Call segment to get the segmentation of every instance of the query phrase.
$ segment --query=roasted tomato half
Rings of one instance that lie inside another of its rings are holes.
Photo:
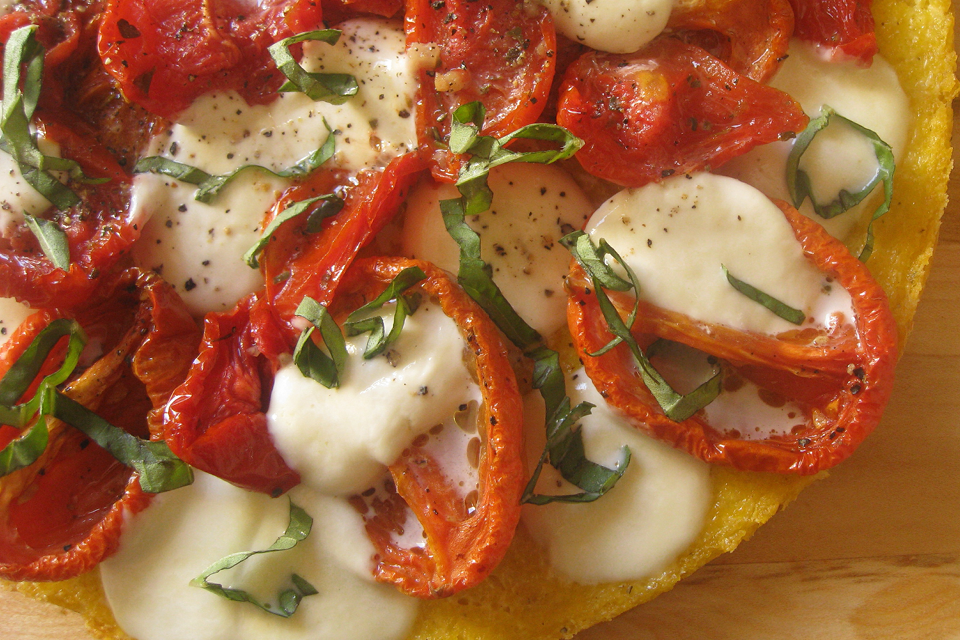
[[[793,402],[803,409],[791,431],[761,438],[713,427],[701,411],[680,422],[667,418],[641,379],[627,346],[622,344],[595,358],[587,354],[599,351],[611,338],[591,283],[579,265],[574,264],[569,282],[568,318],[574,341],[588,374],[607,401],[628,415],[638,428],[705,461],[747,470],[808,475],[831,467],[845,459],[876,426],[892,390],[893,371],[897,356],[897,330],[884,293],[861,262],[818,224],[784,203],[780,204],[807,259],[851,295],[854,316],[851,327],[833,332],[801,331],[791,335],[771,336],[739,331],[720,325],[708,325],[688,316],[642,302],[632,332],[641,346],[662,338],[687,345],[721,360],[725,388],[733,388],[747,380],[759,387],[761,393],[772,401]],[[634,298],[612,291],[609,296],[625,318],[634,304]]]
[[[150,496],[141,490],[137,475],[77,429],[53,419],[47,449],[36,462],[0,479],[0,577],[15,580],[64,580],[91,569],[117,548],[125,514],[139,511],[148,505]],[[62,392],[111,423],[139,437],[157,439],[160,434],[160,413],[174,387],[182,381],[196,348],[199,331],[175,292],[158,277],[129,270],[104,282],[85,307],[74,316],[90,339],[80,362],[85,368],[69,381]],[[27,319],[0,350],[0,368],[5,374],[43,328],[64,313],[43,310]],[[4,426],[0,428],[0,444],[5,445],[21,434],[16,428]],[[52,360],[63,357],[62,347],[49,355]],[[56,370],[60,362],[46,365]]]
[[[788,138],[803,130],[809,120],[798,103],[787,94],[740,75],[701,48],[670,38],[660,38],[635,54],[620,55],[592,52],[585,54],[567,70],[560,93],[557,122],[586,142],[576,157],[589,173],[624,186],[638,187],[674,174],[712,169],[758,145]]]
[[[428,277],[409,289],[439,300],[443,313],[455,321],[467,345],[468,364],[475,372],[483,400],[476,416],[480,445],[477,460],[479,476],[475,492],[458,486],[458,482],[429,451],[429,433],[415,440],[389,468],[393,483],[386,496],[366,500],[358,496],[353,501],[364,514],[367,532],[375,547],[375,575],[379,581],[393,584],[405,593],[424,598],[445,597],[483,581],[500,561],[510,544],[519,519],[520,498],[525,480],[522,459],[522,402],[502,335],[480,307],[457,285],[450,275],[429,263],[399,258],[372,258],[358,261],[348,273],[331,308],[335,317],[342,316],[378,296],[404,268],[415,266],[422,269]],[[424,530],[423,545],[407,546],[398,540],[404,529],[409,527],[408,508]]]
[[[818,45],[834,56],[854,58],[864,65],[869,65],[878,49],[870,0],[790,0],[796,19],[795,37]]]

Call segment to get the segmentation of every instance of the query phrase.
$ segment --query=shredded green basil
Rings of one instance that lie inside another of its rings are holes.
[[[760,304],[781,318],[795,325],[802,325],[806,318],[805,314],[800,310],[793,308],[779,300],[743,281],[733,276],[725,266],[721,265],[727,280],[731,286],[746,297]]]
[[[167,491],[192,483],[192,470],[174,455],[165,443],[142,440],[111,424],[57,390],[75,369],[86,341],[83,331],[75,320],[57,319],[40,332],[0,381],[0,422],[21,429],[33,423],[29,431],[0,451],[0,477],[35,462],[45,450],[48,441],[47,416],[59,419],[84,433],[118,460],[138,473],[141,487],[150,494]],[[16,405],[40,371],[46,359],[60,339],[68,336],[69,340],[64,361],[59,370],[42,379],[33,398],[26,402]]]
[[[324,122],[327,127],[328,135],[322,145],[290,167],[276,172],[266,167],[254,164],[243,165],[226,174],[218,175],[211,175],[200,169],[162,156],[149,156],[140,159],[134,167],[134,173],[143,173],[148,172],[161,174],[198,187],[194,199],[203,203],[210,203],[240,174],[249,170],[256,170],[279,178],[294,179],[304,177],[319,167],[332,157],[335,151],[335,139],[328,125]]]
[[[893,179],[895,168],[895,160],[890,146],[871,130],[839,114],[829,106],[823,104],[820,115],[816,118],[811,119],[806,129],[798,136],[788,157],[786,175],[788,189],[794,206],[799,207],[808,196],[816,213],[827,220],[848,210],[861,202],[871,193],[878,183],[882,182],[884,187],[884,200],[872,214],[864,246],[859,257],[860,261],[866,261],[872,253],[874,244],[873,222],[889,210],[892,201]],[[800,160],[814,139],[834,118],[839,119],[867,138],[872,143],[879,167],[877,173],[871,181],[859,191],[852,193],[842,189],[836,199],[826,204],[821,204],[815,201],[809,175],[799,167]]]
[[[37,217],[24,213],[24,218],[28,227],[37,239],[44,254],[53,264],[56,268],[66,271],[70,269],[70,253],[68,237],[62,228],[55,222]]]
[[[621,266],[628,275],[630,289],[639,292],[637,277],[617,252],[603,241],[588,253],[589,260],[581,260],[580,249],[585,237],[589,243],[589,237],[583,231],[576,231],[561,239],[561,243],[569,249],[591,278],[597,300],[609,330],[615,338],[592,356],[598,356],[620,343],[626,343],[629,348],[645,384],[667,417],[677,422],[685,420],[714,400],[722,390],[722,371],[717,367],[714,376],[686,395],[677,393],[653,366],[634,338],[630,330],[635,320],[639,305],[639,298],[635,299],[634,306],[625,323],[607,295],[601,282],[602,270],[597,268],[596,256],[600,257],[605,269],[610,269],[605,263],[607,255]]]
[[[258,268],[260,255],[266,247],[277,230],[286,222],[301,215],[305,212],[310,211],[306,227],[308,233],[314,233],[318,231],[323,220],[337,214],[344,205],[344,201],[334,194],[324,195],[292,203],[276,216],[266,228],[260,238],[243,256],[243,260],[252,268]]]
[[[295,613],[303,598],[318,593],[315,587],[297,574],[291,574],[290,578],[293,586],[278,593],[278,606],[262,602],[249,593],[240,589],[225,587],[221,584],[208,581],[209,577],[219,572],[233,568],[254,555],[285,551],[291,549],[308,536],[312,528],[313,518],[290,500],[289,522],[286,529],[268,549],[235,553],[222,558],[211,565],[190,582],[190,586],[198,587],[232,601],[251,604],[268,613],[287,618]]]
[[[491,167],[512,162],[532,162],[547,164],[572,156],[582,145],[582,141],[557,125],[531,125],[499,139],[479,135],[486,112],[481,103],[473,102],[458,108],[453,115],[449,145],[451,152],[471,154],[471,158],[461,170],[457,182],[461,198],[439,202],[445,227],[460,248],[458,282],[468,295],[479,304],[498,327],[534,364],[533,387],[539,391],[545,403],[547,442],[535,471],[524,490],[521,502],[540,505],[552,502],[589,502],[597,499],[613,487],[625,471],[630,459],[629,451],[625,449],[623,464],[611,470],[585,458],[581,431],[575,426],[578,420],[589,413],[592,405],[583,402],[571,408],[558,354],[544,345],[542,337],[517,314],[493,280],[491,267],[481,258],[481,242],[479,236],[466,222],[466,216],[482,213],[491,205],[492,193],[486,181]],[[544,463],[549,461],[565,479],[581,489],[580,493],[564,495],[543,495],[534,493]],[[515,138],[535,139],[560,143],[560,149],[525,153],[510,151],[503,146]]]
[[[398,339],[406,318],[414,313],[419,305],[420,297],[416,295],[402,295],[405,290],[426,278],[426,274],[418,267],[409,267],[402,270],[379,296],[350,314],[344,326],[347,336],[354,336],[369,332],[370,334],[363,355],[363,359],[370,359],[382,353],[387,347]],[[396,302],[390,333],[386,334],[383,319],[380,315],[364,318],[366,314],[379,309],[387,302],[395,298]]]
[[[302,332],[294,351],[293,360],[303,375],[316,381],[328,388],[338,388],[347,356],[345,342],[339,327],[322,304],[307,296],[302,300],[295,313],[313,325]],[[315,330],[319,330],[324,343],[329,351],[329,355],[313,341],[312,336]]]
[[[472,102],[460,107],[453,112],[449,146],[450,150],[459,154],[471,154],[470,159],[460,171],[456,184],[463,198],[466,215],[476,215],[488,209],[492,200],[492,193],[487,183],[487,177],[491,168],[504,164],[516,162],[547,164],[572,157],[583,145],[583,141],[558,125],[542,123],[531,124],[501,138],[479,135],[486,112],[481,102]],[[542,151],[518,152],[505,148],[508,143],[516,139],[527,139],[555,143],[559,148]]]
[[[294,58],[289,49],[292,45],[308,41],[320,41],[332,45],[338,42],[341,31],[333,29],[326,29],[301,33],[282,40],[270,46],[268,50],[278,68],[288,80],[278,90],[282,92],[302,92],[315,101],[323,101],[333,104],[342,104],[358,93],[358,83],[352,75],[333,73],[308,73]]]

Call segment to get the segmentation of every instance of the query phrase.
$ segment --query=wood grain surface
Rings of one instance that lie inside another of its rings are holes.
[[[951,203],[943,222],[940,243],[906,351],[900,363],[894,396],[876,433],[830,477],[804,491],[799,499],[736,551],[705,567],[667,594],[612,621],[579,634],[577,640],[719,640],[724,639],[943,640],[960,637],[960,179],[954,174],[950,186]],[[6,592],[0,592],[0,640],[91,640],[77,614]]]

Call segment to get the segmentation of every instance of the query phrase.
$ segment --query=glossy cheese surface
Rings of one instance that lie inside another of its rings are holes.
[[[806,260],[789,224],[778,207],[753,187],[728,177],[702,173],[676,176],[638,189],[621,191],[599,207],[585,228],[595,243],[604,238],[623,258],[639,279],[641,298],[663,308],[685,314],[701,322],[774,335],[798,328],[737,290],[727,281],[723,267],[738,279],[806,314],[805,326],[825,328],[853,318],[850,296]]]
[[[615,53],[630,53],[638,50],[662,32],[666,26],[673,6],[673,0],[540,0],[547,7],[554,19],[558,33],[574,41],[600,51]]]
[[[320,495],[301,485],[284,497],[273,499],[261,494],[244,491],[208,475],[198,472],[193,485],[157,496],[150,508],[130,518],[118,553],[100,565],[104,589],[118,623],[137,640],[399,640],[404,637],[417,612],[417,602],[373,580],[371,572],[373,548],[364,535],[361,516],[343,500]],[[287,527],[291,500],[313,517],[313,527],[307,538],[291,550],[254,556],[230,570],[210,576],[209,581],[249,592],[263,602],[276,602],[277,592],[290,587],[289,575],[295,572],[316,588],[320,594],[305,597],[295,615],[286,619],[265,612],[249,604],[230,601],[188,584],[210,565],[230,553],[268,548]]]
[[[526,505],[521,518],[534,538],[544,547],[552,567],[576,582],[587,584],[640,579],[660,572],[691,544],[704,526],[704,517],[713,500],[709,465],[642,434],[608,405],[582,369],[569,376],[567,389],[573,405],[584,401],[595,405],[590,415],[580,421],[587,458],[610,468],[617,468],[623,461],[622,447],[628,447],[632,458],[626,471],[615,487],[597,501],[583,504],[552,503],[544,506]],[[539,398],[533,394],[527,398],[527,438],[535,456],[543,445],[542,407]],[[551,467],[546,467],[537,486],[547,493],[575,493],[576,488],[568,484]]]
[[[465,343],[455,323],[434,303],[425,301],[413,315],[407,318],[399,338],[382,354],[368,360],[361,357],[368,335],[347,338],[349,354],[339,388],[329,389],[302,374],[295,364],[290,363],[279,371],[275,380],[267,414],[269,429],[274,441],[287,463],[301,474],[304,483],[327,494],[348,495],[366,490],[417,436],[444,422],[458,411],[460,405],[479,398],[479,390],[464,363]],[[388,333],[391,320],[385,320]]]

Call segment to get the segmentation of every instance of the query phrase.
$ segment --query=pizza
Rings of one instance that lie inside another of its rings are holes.
[[[954,73],[949,8],[894,3],[750,1],[598,4],[394,0],[184,3],[114,0],[104,3],[21,3],[0,17],[4,49],[0,290],[3,300],[0,575],[24,591],[81,611],[102,637],[563,638],[653,597],[749,535],[820,473],[847,458],[876,425],[891,390],[894,363],[911,323],[945,200]]]

